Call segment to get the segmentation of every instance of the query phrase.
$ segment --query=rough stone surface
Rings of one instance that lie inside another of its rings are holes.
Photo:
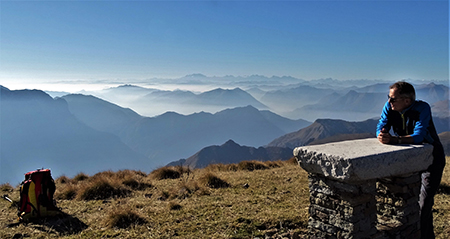
[[[361,181],[379,178],[384,178],[396,175],[402,175],[425,170],[432,162],[432,155],[433,145],[388,145],[379,143],[375,137],[368,139],[345,141],[321,145],[303,146],[294,149],[294,155],[297,159],[301,167],[310,173],[318,174],[341,181]]]

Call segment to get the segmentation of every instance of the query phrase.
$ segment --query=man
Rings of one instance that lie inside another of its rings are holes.
[[[419,199],[421,222],[421,239],[431,239],[435,238],[433,227],[432,207],[434,203],[434,198],[439,186],[445,164],[445,157],[444,150],[436,131],[432,118],[431,109],[428,103],[416,100],[414,87],[410,84],[406,82],[400,81],[391,85],[387,101],[383,109],[377,128],[377,132],[378,140],[384,144],[415,144],[428,143],[434,145],[433,154],[433,162],[422,175],[422,182],[421,191]],[[394,136],[389,133],[392,128]]]

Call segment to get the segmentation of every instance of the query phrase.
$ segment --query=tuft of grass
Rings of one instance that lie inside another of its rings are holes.
[[[178,172],[180,171],[173,167],[162,167],[151,172],[150,175],[153,179],[159,180],[168,179],[177,179],[181,177],[182,173]]]
[[[82,173],[78,173],[73,179],[73,180],[75,183],[86,180],[90,177],[88,175],[81,172]]]
[[[11,192],[15,189],[8,183],[3,183],[5,184],[1,184],[0,187],[0,191],[3,192]]]
[[[225,188],[230,187],[230,184],[220,178],[211,172],[208,172],[204,174],[198,179],[201,184],[211,188]]]
[[[82,200],[102,200],[112,198],[119,198],[127,196],[132,192],[127,189],[121,184],[117,182],[112,182],[104,177],[97,177],[91,181],[80,187],[77,194],[77,199]]]
[[[243,161],[239,163],[238,164],[238,169],[241,170],[253,171],[256,170],[264,170],[269,168],[267,165],[260,161],[253,160],[251,161]]]
[[[171,201],[171,203],[170,201],[168,205],[169,209],[170,210],[181,210],[182,208],[182,206],[180,204],[173,201]]]
[[[55,183],[63,184],[70,183],[71,181],[67,176],[63,175],[59,177],[55,180]]]
[[[133,170],[125,169],[127,170],[121,170],[113,174],[117,177],[120,178],[139,177],[146,177],[147,175],[147,174],[141,171]]]
[[[147,188],[151,188],[152,186],[150,183],[142,182],[134,178],[125,178],[122,182],[122,184],[127,186],[133,190],[142,190],[140,191],[147,189]]]
[[[71,184],[66,184],[65,186],[61,187],[57,187],[57,189],[55,193],[55,199],[70,200],[74,199],[76,197],[78,189],[75,185]]]
[[[295,157],[291,157],[289,160],[283,161],[286,163],[284,164],[297,166],[299,165],[297,159]]]
[[[126,209],[121,209],[113,211],[108,214],[106,219],[104,223],[109,228],[116,228],[125,229],[138,225],[143,225],[147,223],[147,221],[141,216],[130,208],[124,208]]]
[[[210,164],[207,166],[205,168],[206,171],[226,172],[229,171],[237,171],[238,169],[238,168],[237,164],[225,164],[220,163],[216,164]]]
[[[263,163],[269,168],[278,168],[282,166],[283,164],[283,162],[279,160],[280,161],[267,161]]]
[[[174,199],[172,198],[185,199],[189,197],[193,194],[200,189],[196,181],[192,181],[186,182],[183,181],[173,188],[172,189],[169,198]]]

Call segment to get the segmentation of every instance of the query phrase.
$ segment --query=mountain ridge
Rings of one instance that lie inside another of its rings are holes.
[[[190,168],[203,168],[211,164],[218,164],[216,163],[227,164],[238,163],[242,161],[256,160],[261,161],[265,161],[286,160],[292,157],[292,150],[287,148],[273,147],[258,147],[258,148],[239,145],[232,140],[230,140],[219,146],[215,145],[206,147],[202,149],[187,159],[176,162],[172,162],[171,165],[181,164]]]
[[[39,168],[46,167],[52,168],[53,172],[58,175],[64,174],[73,175],[81,171],[92,173],[102,170],[115,170],[130,167],[137,164],[144,165],[145,158],[128,147],[115,135],[90,128],[81,122],[70,113],[66,101],[60,98],[54,99],[42,91],[36,90],[29,90],[11,91],[6,88],[1,88],[0,97],[0,138],[1,152],[0,182],[9,181],[13,183],[17,183],[23,180],[23,173]]]

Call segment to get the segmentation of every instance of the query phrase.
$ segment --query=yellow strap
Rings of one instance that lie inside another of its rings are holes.
[[[403,126],[403,130],[406,131],[406,135],[409,135],[408,130],[406,126],[405,117],[404,119],[404,114],[401,114]]]
[[[33,182],[31,182],[29,187],[28,194],[29,199],[31,204],[37,209],[37,202],[35,188],[35,183]],[[30,209],[33,211],[34,209],[35,208]]]

